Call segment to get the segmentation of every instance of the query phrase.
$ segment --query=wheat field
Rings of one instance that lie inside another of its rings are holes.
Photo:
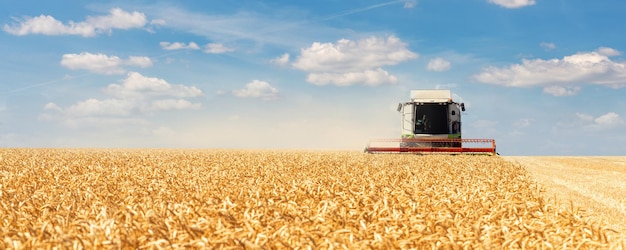
[[[131,149],[0,149],[0,249],[90,249],[94,248],[117,249],[205,248],[226,249],[350,249],[359,248],[432,249],[623,248],[623,244],[615,240],[617,231],[580,214],[577,207],[564,208],[545,199],[543,190],[521,165],[506,161],[499,157],[479,156],[460,156],[374,155],[357,152]]]
[[[522,164],[527,170],[540,184],[546,188],[546,197],[564,207],[577,206],[581,208],[580,214],[600,222],[622,232],[622,237],[626,240],[626,156],[506,156],[502,158],[509,161]]]

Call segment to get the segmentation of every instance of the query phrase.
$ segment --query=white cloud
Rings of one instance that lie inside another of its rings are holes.
[[[81,69],[85,69],[89,71],[104,74],[120,74],[126,71],[121,67],[122,63],[122,59],[116,56],[109,56],[102,54],[93,54],[85,52],[79,54],[64,54],[61,61],[61,65],[73,70]]]
[[[553,43],[545,42],[541,42],[540,45],[540,47],[544,48],[546,50],[552,50],[556,48],[556,45]]]
[[[622,53],[612,48],[601,47],[594,51],[590,52],[581,52],[570,56],[566,56],[561,59],[552,59],[548,60],[538,59],[523,59],[522,64],[516,64],[500,68],[492,66],[483,69],[481,73],[473,76],[475,80],[484,83],[500,85],[512,87],[525,87],[540,86],[545,88],[544,92],[559,95],[575,94],[579,89],[578,85],[585,84],[593,84],[602,85],[613,88],[619,88],[626,87],[626,62],[610,60],[613,57]]]
[[[205,48],[204,52],[207,53],[214,54],[218,54],[235,51],[235,49],[231,48],[229,48],[220,43],[210,43],[206,45]]]
[[[197,50],[201,48],[194,42],[190,42],[187,44],[179,42],[169,43],[171,42],[160,42],[160,45],[163,49],[168,50],[190,49]]]
[[[170,84],[162,79],[144,76],[136,72],[130,72],[121,84],[110,84],[104,90],[104,92],[113,96],[120,98],[141,98],[159,96],[190,97],[195,97],[200,96],[203,94],[201,90],[194,86],[176,85]]]
[[[132,56],[125,60],[115,56],[110,56],[103,54],[92,54],[87,52],[83,52],[79,54],[64,54],[60,64],[72,70],[84,69],[96,73],[112,75],[110,74],[121,74],[127,71],[121,67],[127,65],[130,66],[136,66],[144,68],[152,66],[152,62],[150,58],[144,57]]]
[[[148,22],[144,14],[139,12],[135,11],[131,13],[123,10],[119,8],[114,8],[110,10],[109,15],[105,16],[87,17],[85,23],[90,24],[94,26],[96,30],[109,30],[113,28],[120,29],[128,29],[142,27]]]
[[[519,8],[527,6],[534,5],[535,4],[535,0],[488,0],[489,3],[492,3],[507,8]]]
[[[395,84],[397,81],[397,77],[391,75],[386,71],[380,68],[372,70],[366,70],[362,72],[329,73],[310,73],[307,77],[307,81],[313,84],[318,85],[322,85],[333,84],[339,86],[349,86],[357,83],[370,86],[374,86],[383,84],[388,83]]]
[[[595,123],[602,126],[611,126],[616,125],[624,123],[623,122],[620,116],[614,112],[610,112],[608,113],[600,116],[595,119],[594,120]]]
[[[81,22],[77,22],[69,21],[66,25],[49,15],[41,15],[37,17],[27,17],[22,20],[19,20],[19,24],[12,25],[4,25],[3,30],[11,34],[20,36],[32,34],[55,35],[80,35],[84,37],[92,37],[98,34],[111,32],[114,29],[124,29],[141,28],[148,22],[144,14],[139,12],[127,12],[119,8],[114,8],[110,10],[109,15],[103,16],[87,17],[85,21]]]
[[[427,69],[430,71],[434,71],[441,72],[449,70],[451,66],[451,63],[443,58],[438,57],[430,60],[427,66]]]
[[[63,111],[62,110],[59,106],[54,103],[48,103],[44,106],[44,110]]]
[[[259,98],[265,100],[271,100],[276,98],[279,92],[277,88],[271,86],[268,82],[258,80],[254,80],[248,83],[243,89],[235,90],[232,92],[235,96],[243,98]]]
[[[282,55],[281,56],[274,59],[270,60],[270,62],[279,65],[287,65],[289,62],[290,58],[290,54],[286,53]]]
[[[292,65],[295,68],[308,72],[309,76],[307,78],[310,83],[321,85],[329,83],[344,86],[358,84],[374,85],[395,83],[397,78],[379,67],[387,65],[395,65],[404,61],[416,58],[419,56],[407,49],[407,45],[394,36],[390,36],[386,38],[372,37],[356,41],[352,41],[347,39],[342,39],[334,43],[323,43],[315,42],[309,48],[301,49],[301,54]],[[373,78],[364,80],[362,76]]]
[[[578,86],[574,86],[568,87],[570,86],[565,87],[559,86],[546,86],[548,87],[544,87],[543,92],[555,96],[573,96],[577,94],[580,90],[581,88]]]
[[[623,54],[619,51],[612,48],[605,47],[601,47],[596,50],[599,54],[610,57],[615,56],[616,56]]]
[[[64,110],[64,113],[70,116],[78,117],[83,116],[127,116],[131,114],[131,111],[134,107],[134,103],[128,100],[118,99],[112,99],[98,100],[92,98],[72,105]]]
[[[334,43],[323,43],[315,42],[308,48],[301,50],[301,54],[296,60],[293,65],[295,68],[307,71],[349,71],[374,68],[385,65],[394,65],[407,60],[417,58],[417,54],[410,51],[406,48],[406,44],[402,42],[394,36],[390,36],[386,38],[372,37],[357,41],[353,41],[346,39],[342,39]]]
[[[167,24],[167,23],[165,20],[161,19],[154,19],[150,21],[149,25],[146,26],[145,30],[149,32],[150,33],[156,33],[155,28],[159,28],[159,26],[163,26]]]
[[[190,101],[183,99],[165,99],[163,100],[155,100],[151,102],[151,106],[146,110],[155,111],[175,110],[192,109],[199,109],[202,105],[198,103],[191,103]]]
[[[142,68],[152,67],[152,62],[150,58],[146,57],[138,56],[129,56],[129,59],[125,61],[124,60],[125,65],[141,67]]]
[[[44,120],[58,121],[71,127],[78,127],[84,124],[97,125],[98,120],[103,124],[121,124],[126,121],[133,124],[146,123],[140,116],[146,113],[152,113],[161,111],[191,109],[200,109],[201,103],[193,103],[185,98],[196,97],[202,95],[202,91],[193,86],[177,85],[170,84],[162,79],[147,77],[135,72],[131,72],[126,79],[123,80],[122,84],[111,84],[102,91],[111,98],[102,99],[90,98],[86,100],[78,102],[66,108],[62,108],[54,103],[47,103],[43,108],[45,111],[53,113],[45,113],[39,117]]]
[[[608,113],[595,117],[591,115],[580,113],[576,113],[577,118],[581,121],[586,122],[588,128],[602,129],[609,128],[617,126],[626,124],[619,114],[612,112],[608,112]]]

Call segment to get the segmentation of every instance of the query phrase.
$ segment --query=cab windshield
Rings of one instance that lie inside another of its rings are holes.
[[[428,104],[416,105],[415,110],[415,125],[414,134],[448,134],[448,112],[447,105],[443,104],[433,103],[434,104],[426,103]]]

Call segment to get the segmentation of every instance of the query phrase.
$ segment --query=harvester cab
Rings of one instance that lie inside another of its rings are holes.
[[[370,140],[365,150],[369,153],[437,153],[460,154],[487,154],[496,155],[495,140],[491,139],[462,139],[462,132],[461,114],[465,111],[465,104],[453,101],[450,90],[411,90],[410,102],[399,103],[397,109],[401,114],[401,137],[396,139],[380,139]]]

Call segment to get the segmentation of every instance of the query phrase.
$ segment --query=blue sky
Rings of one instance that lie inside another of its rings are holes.
[[[626,61],[623,53],[626,49],[626,1],[542,0],[518,0],[286,1],[24,1],[0,2],[0,75],[0,147],[117,147],[253,148],[362,149],[370,138],[398,138],[400,133],[400,115],[395,109],[398,102],[408,101],[411,89],[451,89],[456,101],[464,102],[468,108],[463,117],[463,138],[495,138],[501,155],[624,155],[626,142]]]

